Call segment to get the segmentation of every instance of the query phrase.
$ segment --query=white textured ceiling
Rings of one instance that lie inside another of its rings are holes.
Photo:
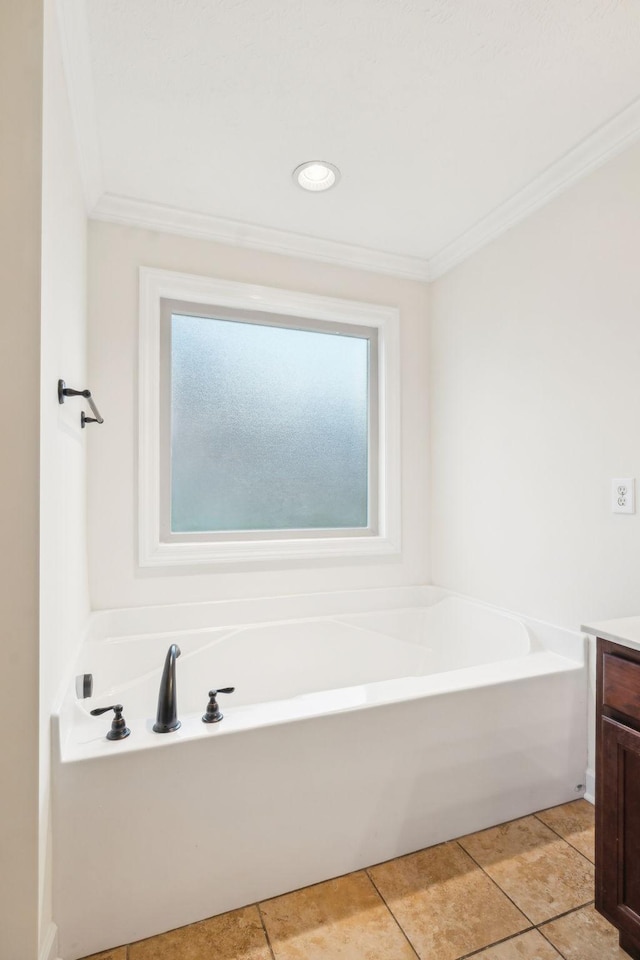
[[[96,120],[105,192],[367,248],[426,259],[435,255],[640,96],[640,3],[632,0],[266,0],[86,0]],[[338,165],[343,175],[338,187],[324,195],[303,193],[291,180],[292,168],[308,159],[326,159]]]

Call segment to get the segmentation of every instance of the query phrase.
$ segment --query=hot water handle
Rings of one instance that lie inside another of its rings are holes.
[[[126,721],[122,715],[123,707],[121,704],[117,704],[101,708],[97,708],[90,711],[91,716],[99,716],[111,710],[114,710],[114,717],[109,731],[106,736],[108,740],[120,740],[129,736],[131,731],[126,725]]]

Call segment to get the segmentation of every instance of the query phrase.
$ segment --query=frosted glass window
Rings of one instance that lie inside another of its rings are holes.
[[[369,524],[370,398],[370,357],[372,332],[356,335],[309,329],[170,312],[170,534],[191,534],[206,532],[345,529],[363,530]]]

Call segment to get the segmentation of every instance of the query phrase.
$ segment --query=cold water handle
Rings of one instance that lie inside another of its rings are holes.
[[[223,715],[220,711],[217,699],[217,694],[229,694],[235,692],[235,687],[229,687],[209,691],[209,701],[205,713],[202,717],[203,723],[216,723],[223,719]]]

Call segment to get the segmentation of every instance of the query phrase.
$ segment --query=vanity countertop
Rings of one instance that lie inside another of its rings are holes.
[[[636,650],[640,650],[640,615],[626,618],[615,619],[582,625],[581,630],[591,635],[623,645]]]

